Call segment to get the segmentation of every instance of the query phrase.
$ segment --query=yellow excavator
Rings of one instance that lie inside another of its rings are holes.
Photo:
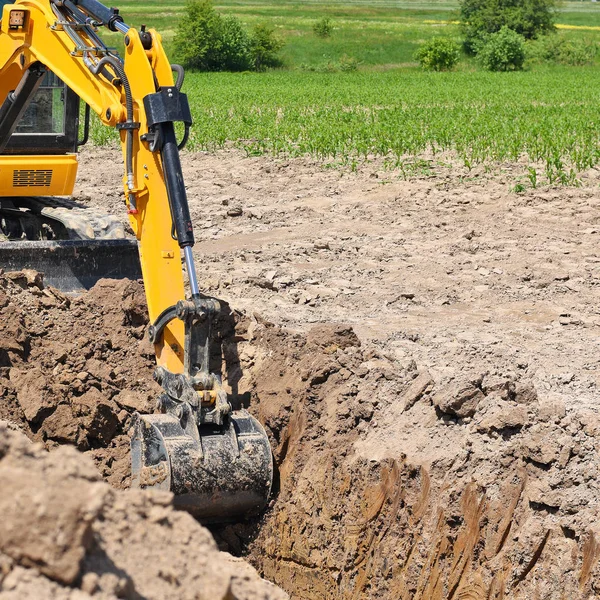
[[[192,120],[187,96],[181,91],[184,75],[182,67],[170,64],[156,30],[128,26],[116,8],[108,8],[96,0],[19,0],[13,3],[1,2],[0,52],[0,267],[46,270],[49,282],[65,289],[88,287],[101,276],[123,277],[141,267],[151,324],[147,333],[155,349],[157,365],[155,377],[164,391],[157,400],[157,414],[134,414],[131,446],[132,486],[169,490],[175,494],[175,504],[208,523],[256,516],[264,507],[270,494],[273,474],[272,454],[266,433],[258,421],[243,409],[234,410],[219,375],[210,370],[212,332],[220,310],[219,300],[200,294],[193,257],[194,233],[178,154],[187,141]],[[87,209],[59,198],[72,194],[77,170],[76,150],[88,137],[91,108],[105,125],[118,129],[123,154],[125,206],[136,239],[128,240],[117,219],[95,215],[90,219]],[[98,33],[102,27],[123,34],[123,57],[105,45]],[[79,100],[85,103],[83,139],[79,140]],[[186,297],[183,262],[189,284]],[[182,124],[178,140],[175,123]]]

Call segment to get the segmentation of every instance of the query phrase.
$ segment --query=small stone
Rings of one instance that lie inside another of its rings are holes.
[[[558,459],[560,449],[560,445],[556,438],[556,434],[553,429],[544,429],[529,433],[522,442],[522,452],[524,457],[543,465],[548,465]]]
[[[555,398],[540,403],[538,414],[540,421],[554,421],[558,422],[566,416],[566,406],[564,401],[559,398]]]
[[[492,431],[501,431],[507,429],[520,429],[527,423],[528,419],[527,410],[524,406],[501,400],[497,392],[495,392],[487,397],[485,401],[490,402],[487,409],[476,426],[477,431],[481,433],[488,433]]]
[[[428,391],[432,388],[434,382],[428,371],[425,371],[418,375],[411,383],[400,399],[399,403],[403,412],[408,410]]]
[[[538,399],[537,391],[532,383],[524,382],[515,382],[514,387],[514,399],[517,403],[527,405],[533,404],[537,403]]]
[[[241,207],[237,206],[238,207],[232,207],[227,210],[227,216],[232,217],[237,217],[242,215],[243,211]]]

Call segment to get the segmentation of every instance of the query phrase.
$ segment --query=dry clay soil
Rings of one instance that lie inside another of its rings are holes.
[[[370,162],[354,173],[303,159],[247,158],[235,151],[186,154],[182,162],[198,241],[195,250],[202,289],[228,303],[214,350],[234,402],[247,404],[268,430],[278,470],[275,496],[258,522],[225,526],[213,531],[221,548],[244,556],[265,577],[297,599],[401,598],[406,599],[586,599],[600,596],[599,451],[598,287],[600,283],[600,199],[598,171],[583,173],[581,188],[534,188],[519,194],[510,191],[523,166],[502,164],[490,172],[432,164],[432,171],[405,179]],[[127,431],[132,410],[150,410],[158,390],[151,380],[152,350],[145,341],[146,321],[141,283],[104,281],[80,298],[70,299],[44,287],[32,273],[0,277],[2,324],[0,416],[54,451],[39,461],[50,461],[69,444],[88,454],[111,485],[101,508],[82,506],[89,532],[81,537],[79,561],[61,581],[43,560],[12,549],[20,536],[0,532],[3,584],[18,585],[18,568],[68,590],[125,597],[188,597],[135,591],[142,583],[113,555],[95,520],[103,510],[116,522],[126,513],[112,510],[116,498],[125,503],[128,480]],[[112,149],[90,149],[83,155],[76,199],[123,215],[120,155]],[[247,570],[246,579],[265,597],[279,593]],[[97,571],[93,558],[102,550],[119,569]],[[159,581],[181,590],[185,576],[165,570]],[[6,453],[18,468],[23,450],[16,441]],[[138,503],[166,501],[141,494]],[[0,473],[9,466],[0,447]],[[190,549],[184,572],[194,568]],[[121,573],[118,584],[103,575]]]

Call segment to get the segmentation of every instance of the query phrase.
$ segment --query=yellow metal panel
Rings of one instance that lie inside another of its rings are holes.
[[[33,155],[29,156],[7,155],[0,156],[0,196],[59,196],[72,194],[75,182],[78,165],[76,155],[69,154],[67,155]]]
[[[134,162],[137,214],[130,214],[130,221],[140,243],[141,263],[151,323],[155,320],[162,311],[185,297],[181,253],[178,245],[171,235],[171,216],[159,153],[151,153],[146,144],[141,143],[137,134],[134,138]],[[148,132],[147,122],[142,100],[147,94],[155,93],[155,74],[160,85],[173,85],[172,73],[167,59],[153,32],[154,41],[152,50],[147,52],[143,49],[137,30],[131,29],[127,36],[129,41],[125,51],[125,65],[134,98],[134,120],[140,122],[140,135]],[[157,363],[178,374],[183,371],[184,328],[183,322],[175,319],[164,330],[164,344],[155,345]],[[125,132],[121,131],[123,145],[125,141]]]

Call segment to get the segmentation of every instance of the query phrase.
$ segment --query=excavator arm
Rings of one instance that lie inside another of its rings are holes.
[[[155,377],[165,390],[158,400],[158,415],[134,415],[132,442],[132,479],[134,485],[172,490],[178,504],[207,521],[236,518],[257,513],[264,507],[270,492],[273,466],[267,437],[259,423],[244,410],[234,411],[218,375],[210,371],[210,352],[214,322],[221,310],[218,300],[200,295],[192,252],[194,235],[178,151],[187,139],[192,120],[186,95],[181,91],[184,75],[182,67],[169,64],[158,33],[152,29],[139,31],[126,25],[118,10],[106,7],[96,0],[21,0],[3,6],[0,24],[0,118],[0,151],[3,151],[47,70],[51,70],[96,113],[104,125],[118,129],[125,167],[123,179],[126,207],[137,240],[150,320],[149,336],[155,347],[157,366]],[[106,47],[98,33],[101,26],[124,34],[124,58]],[[188,275],[190,294],[186,299],[181,255]],[[174,123],[183,122],[184,138],[178,142]]]

